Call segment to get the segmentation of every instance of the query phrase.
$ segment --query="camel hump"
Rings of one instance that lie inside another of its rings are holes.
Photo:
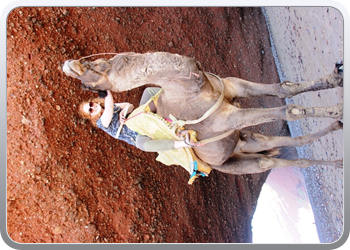
[[[202,70],[199,62],[192,58],[175,54],[164,52],[155,52],[153,53],[147,53],[143,54],[135,53],[127,53],[119,54],[110,59],[111,69],[109,75],[110,82],[114,85],[118,85],[118,89],[124,90],[127,89],[131,89],[145,84],[155,84],[161,86],[169,82],[179,79],[187,80],[196,76],[196,81],[204,82]],[[125,84],[127,86],[121,86],[121,84]]]

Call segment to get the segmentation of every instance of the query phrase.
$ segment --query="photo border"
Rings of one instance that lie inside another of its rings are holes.
[[[143,244],[138,243],[134,244],[117,243],[109,244],[90,243],[86,244],[80,243],[75,244],[67,243],[19,243],[15,242],[8,236],[6,223],[7,207],[6,197],[7,165],[7,119],[3,119],[1,123],[1,167],[1,179],[2,177],[0,192],[1,201],[0,214],[0,223],[1,235],[4,242],[1,249],[31,249],[35,250],[42,249],[62,249],[62,247],[70,249],[96,249],[96,247],[110,249],[139,249],[137,248],[148,249],[176,249],[179,247],[189,247],[192,249],[210,249],[218,247],[221,249],[254,249],[265,250],[280,249],[283,247],[284,250],[299,248],[303,249],[307,248],[320,250],[325,249],[348,248],[350,243],[346,243],[349,236],[349,211],[348,182],[344,181],[344,232],[341,238],[337,241],[333,243],[303,244],[264,244],[254,243],[250,244],[244,243],[198,243],[194,244],[188,243],[175,243],[155,244],[151,243]],[[349,20],[349,13],[344,6],[349,6],[348,0],[330,1],[323,0],[319,1],[314,0],[300,1],[283,1],[281,6],[281,0],[254,1],[248,0],[242,6],[242,1],[232,1],[226,0],[210,1],[185,1],[181,0],[177,1],[175,5],[157,1],[139,1],[128,1],[127,5],[118,3],[123,1],[103,0],[98,1],[98,4],[90,0],[69,1],[65,0],[48,3],[42,0],[22,0],[18,1],[4,0],[0,6],[7,5],[1,11],[1,33],[0,43],[2,48],[1,53],[1,76],[7,83],[7,63],[6,59],[7,51],[7,24],[6,26],[7,17],[12,10],[18,7],[53,7],[74,7],[81,6],[85,7],[94,6],[165,6],[169,7],[186,6],[217,7],[223,6],[230,7],[244,7],[293,6],[298,7],[327,6],[336,8],[342,13],[344,20],[344,64],[349,58],[349,50],[345,49],[345,45],[349,45],[349,37],[350,33]],[[350,148],[350,132],[345,129],[349,123],[348,111],[350,107],[350,100],[344,99],[344,128],[343,132],[344,142],[344,179],[349,179],[349,171],[346,170],[347,160],[346,153]],[[7,99],[6,95],[7,91],[7,84],[1,84],[1,94],[5,95],[3,108],[1,108],[1,117],[7,117]],[[350,72],[345,66],[344,73],[344,96],[350,95],[346,80],[349,78],[347,72]]]

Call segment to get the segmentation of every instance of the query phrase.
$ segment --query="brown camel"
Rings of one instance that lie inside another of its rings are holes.
[[[133,53],[123,53],[117,54],[111,59],[99,59],[92,62],[81,62],[82,60],[70,60],[65,62],[63,70],[67,75],[81,80],[84,87],[94,91],[109,90],[116,92],[126,91],[141,86],[149,84],[157,85],[164,90],[158,99],[157,112],[161,117],[190,121],[201,118],[206,112],[210,112],[209,117],[194,124],[186,124],[184,128],[197,131],[198,139],[203,140],[217,136],[226,132],[230,134],[222,139],[208,143],[204,146],[194,148],[196,155],[214,169],[231,174],[248,174],[264,172],[270,169],[291,166],[304,168],[314,165],[326,165],[342,168],[343,160],[331,161],[324,161],[303,159],[291,160],[274,158],[267,151],[273,152],[272,149],[285,146],[301,146],[329,133],[342,128],[343,104],[327,107],[314,107],[308,108],[292,104],[280,107],[263,109],[255,108],[241,109],[231,104],[231,100],[237,97],[251,97],[264,95],[277,96],[281,98],[290,97],[306,91],[313,91],[338,87],[343,85],[343,66],[341,62],[336,63],[334,71],[330,74],[315,81],[300,83],[287,82],[271,84],[263,84],[250,82],[234,77],[220,78],[212,74],[202,71],[200,63],[191,58],[179,55],[161,52],[143,54]],[[295,138],[285,137],[272,137],[241,130],[249,126],[275,121],[279,119],[291,121],[308,117],[326,117],[333,118],[337,121],[318,133]],[[222,102],[217,102],[222,97]]]

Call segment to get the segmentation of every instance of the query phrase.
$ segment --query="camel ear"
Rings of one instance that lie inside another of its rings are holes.
[[[98,96],[101,98],[105,98],[107,95],[107,91],[103,90],[98,90]]]

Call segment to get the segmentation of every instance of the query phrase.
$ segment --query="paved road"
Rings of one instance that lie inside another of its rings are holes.
[[[312,80],[325,76],[334,69],[334,63],[343,58],[343,19],[341,14],[338,10],[328,7],[296,7],[292,8],[278,7],[268,7],[264,8],[276,54],[281,81],[287,80],[297,82]],[[320,241],[330,243],[337,241],[341,237],[343,230],[343,170],[335,169],[325,166],[314,166],[301,170],[304,176],[314,214]],[[336,131],[318,140],[307,146],[296,149],[300,157],[313,159],[334,160],[343,158],[343,131]],[[343,102],[343,87],[335,89],[304,93],[287,100],[287,103],[297,103],[305,107],[334,105]],[[331,119],[309,118],[304,120],[288,123],[293,137],[305,134],[315,133],[324,128],[335,120]]]

